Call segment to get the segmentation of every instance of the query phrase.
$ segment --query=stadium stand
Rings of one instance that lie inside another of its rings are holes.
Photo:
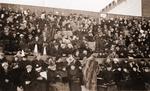
[[[52,13],[51,11],[50,14],[47,8],[38,9],[42,12],[37,11],[37,7],[30,6],[33,8],[24,9],[19,7],[24,7],[26,6],[14,5],[7,5],[1,4],[0,13],[0,43],[1,47],[0,62],[0,83],[3,83],[0,86],[0,91],[14,91],[24,89],[24,91],[81,91],[82,85],[86,84],[87,78],[85,79],[82,72],[87,61],[92,60],[91,65],[89,62],[88,66],[92,69],[87,69],[87,72],[90,71],[93,73],[92,68],[96,69],[97,73],[97,84],[86,86],[92,91],[92,87],[96,87],[98,91],[104,90],[105,91],[115,91],[128,90],[132,91],[137,90],[150,90],[150,60],[149,62],[150,54],[150,19],[142,17],[117,16],[104,18],[96,16],[87,16],[86,14],[72,13],[65,15],[58,13],[57,9],[52,9]],[[88,79],[89,84],[95,83],[96,80]],[[90,75],[86,77],[91,78],[95,76]],[[98,60],[99,64],[93,61]],[[8,55],[13,55],[11,56],[5,57]],[[97,65],[99,66],[93,66],[93,64]],[[92,59],[91,57],[97,57]],[[64,10],[59,10],[62,12]]]

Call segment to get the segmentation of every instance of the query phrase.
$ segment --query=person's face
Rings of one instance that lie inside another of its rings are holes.
[[[29,39],[32,39],[34,37],[30,36],[29,35]]]
[[[38,33],[42,31],[40,30],[39,28],[37,31]]]
[[[32,71],[32,67],[25,68],[27,69],[27,72],[31,72]]]
[[[119,51],[121,49],[118,47],[116,47],[116,50]]]
[[[25,38],[23,37],[25,36],[20,36],[21,39]]]
[[[76,56],[80,55],[79,54],[79,51],[76,51]]]
[[[4,17],[4,14],[1,14],[1,19],[5,18]]]
[[[50,63],[53,61],[51,57],[48,61]]]
[[[55,45],[55,48],[58,48],[58,45]]]
[[[0,59],[3,59],[5,57],[2,55],[0,55]]]
[[[37,37],[35,37],[35,40],[38,41],[40,39]]]
[[[74,70],[75,68],[75,66],[73,64],[71,67],[71,70]]]
[[[111,67],[107,67],[107,69],[109,72],[112,68]]]
[[[3,67],[5,71],[6,70],[8,69],[8,65],[6,65]]]
[[[134,67],[133,66],[133,71],[137,71],[138,70]]]
[[[116,64],[119,62],[115,61],[113,62]]]
[[[16,33],[13,33],[13,36],[16,37]]]
[[[87,55],[87,51],[85,50],[84,49],[83,54]]]
[[[23,56],[22,60],[25,61],[28,59],[24,57]]]
[[[18,57],[15,57],[15,61],[18,61]]]
[[[127,59],[126,61],[125,59],[125,63],[128,63]]]
[[[7,28],[5,28],[4,33],[5,35],[9,35],[9,29]]]

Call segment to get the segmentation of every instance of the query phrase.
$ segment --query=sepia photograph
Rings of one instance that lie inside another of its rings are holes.
[[[150,0],[0,0],[0,91],[150,91]]]

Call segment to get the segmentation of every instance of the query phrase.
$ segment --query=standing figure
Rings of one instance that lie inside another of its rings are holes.
[[[82,71],[74,65],[71,65],[68,70],[68,74],[69,82],[70,91],[81,91],[82,79]]]
[[[33,69],[32,65],[28,64],[26,67],[26,69],[22,74],[22,81],[23,79],[22,83],[24,91],[34,91],[34,89],[36,86],[35,81],[38,76],[37,72],[34,70]]]
[[[3,62],[2,65],[2,70],[0,70],[0,90],[5,91],[16,91],[18,90],[14,87],[12,74],[11,70],[9,68],[9,64],[7,62]]]
[[[97,73],[98,67],[98,63],[95,59],[94,55],[91,55],[86,61],[85,65],[83,69],[83,78],[86,90],[87,91],[97,91],[97,75],[98,71]]]
[[[56,65],[54,61],[53,62],[52,58],[49,58],[48,63],[49,67],[48,65],[47,75],[48,87],[48,91],[58,91],[57,87],[56,86],[56,77],[57,79],[56,75],[57,77],[56,69]]]

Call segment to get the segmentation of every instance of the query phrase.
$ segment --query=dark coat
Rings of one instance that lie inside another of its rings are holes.
[[[68,75],[69,81],[70,91],[81,91],[82,79],[82,71],[77,68],[76,68],[73,70],[69,69],[68,71]]]
[[[36,86],[35,82],[37,77],[38,77],[38,73],[36,71],[32,70],[32,71],[28,73],[29,72],[25,71],[23,72],[21,78],[22,76],[22,85],[24,89],[24,91],[34,91],[34,89]],[[30,83],[28,84],[26,84],[26,81],[30,81]]]
[[[0,84],[0,89],[2,89],[2,91],[17,91],[17,89],[15,85],[14,84],[14,80],[12,71],[8,69],[6,72],[3,68],[0,72],[1,73],[0,76],[0,82],[1,86]]]

